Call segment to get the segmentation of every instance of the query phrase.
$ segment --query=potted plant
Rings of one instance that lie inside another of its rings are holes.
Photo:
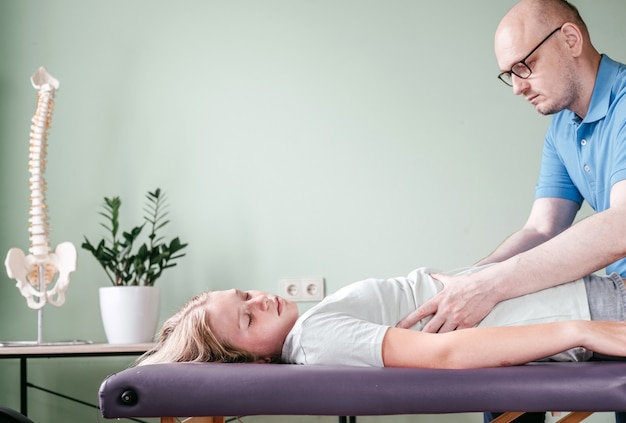
[[[109,343],[122,344],[148,342],[153,339],[158,321],[160,298],[160,291],[154,285],[165,269],[176,266],[176,260],[186,255],[181,251],[188,245],[182,243],[178,237],[173,238],[168,244],[160,234],[160,230],[168,224],[166,196],[159,188],[146,194],[144,222],[127,232],[120,230],[119,216],[122,203],[120,197],[104,198],[103,210],[99,213],[105,220],[100,224],[107,230],[107,235],[94,245],[86,236],[82,245],[83,249],[90,251],[104,270],[113,286],[99,288],[100,304],[104,328]],[[149,232],[140,245],[140,237],[147,225]]]

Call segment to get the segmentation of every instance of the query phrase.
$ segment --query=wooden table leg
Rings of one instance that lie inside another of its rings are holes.
[[[192,417],[182,420],[182,423],[225,423],[225,416],[208,416],[206,417]],[[160,422],[163,423],[177,423],[180,421],[174,417],[161,417]]]

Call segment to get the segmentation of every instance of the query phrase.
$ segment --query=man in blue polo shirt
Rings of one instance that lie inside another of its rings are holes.
[[[503,17],[495,33],[495,53],[501,72],[498,77],[505,84],[512,87],[513,93],[524,97],[540,114],[554,116],[545,138],[541,169],[534,202],[528,219],[523,228],[509,237],[491,254],[476,264],[496,263],[480,272],[464,276],[434,275],[445,288],[435,297],[399,323],[399,327],[408,327],[427,316],[434,316],[423,330],[431,332],[444,332],[472,326],[481,320],[498,302],[573,280],[603,269],[626,278],[626,130],[626,66],[600,54],[591,43],[587,27],[575,7],[565,0],[521,0]],[[595,210],[595,214],[575,224],[574,220],[584,199]]]

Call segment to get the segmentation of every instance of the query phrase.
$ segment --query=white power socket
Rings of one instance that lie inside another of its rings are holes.
[[[324,297],[324,278],[320,277],[307,277],[303,278],[288,278],[280,280],[280,295],[284,298],[291,301],[305,302],[310,301],[321,301]]]

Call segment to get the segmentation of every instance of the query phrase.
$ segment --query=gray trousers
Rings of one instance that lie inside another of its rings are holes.
[[[601,276],[593,274],[585,277],[584,280],[587,293],[591,317],[591,320],[599,320],[622,321],[626,321],[626,289],[623,281],[617,273],[612,273],[611,275],[605,276]]]

